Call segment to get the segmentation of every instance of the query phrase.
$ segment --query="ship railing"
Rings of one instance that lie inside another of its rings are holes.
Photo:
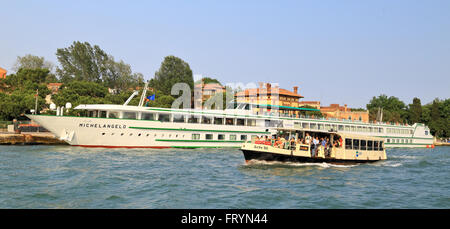
[[[258,113],[256,114],[261,114],[266,116],[270,116],[286,118],[295,118],[306,119],[319,120],[323,121],[325,120],[332,121],[336,121],[350,123],[354,123],[352,124],[358,123],[365,124],[370,123],[368,124],[386,125],[407,126],[412,126],[406,123],[404,124],[400,123],[386,122],[370,121],[366,122],[361,120],[341,119],[337,118],[314,117],[315,116],[305,115],[287,114],[281,113],[281,114],[273,112],[264,112],[262,113]]]

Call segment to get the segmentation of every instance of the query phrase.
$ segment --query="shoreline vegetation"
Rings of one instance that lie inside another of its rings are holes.
[[[38,110],[50,115],[54,112],[49,109],[49,100],[59,106],[64,106],[66,102],[71,102],[74,107],[80,104],[123,104],[134,90],[139,89],[144,85],[144,76],[140,73],[133,72],[130,65],[121,60],[117,62],[112,55],[108,54],[97,45],[93,46],[87,42],[75,41],[70,47],[57,49],[56,54],[59,63],[58,67],[41,57],[29,54],[18,58],[13,68],[15,72],[0,80],[0,120],[5,121],[23,118],[24,113],[35,108],[36,95],[38,102]],[[434,137],[441,138],[450,138],[450,97],[442,100],[437,98],[430,103],[422,105],[419,98],[414,98],[411,104],[407,104],[396,97],[382,94],[371,99],[365,109],[361,108],[351,110],[369,110],[369,121],[376,121],[378,109],[383,108],[383,122],[388,122],[405,124],[424,123],[429,127]],[[156,95],[156,99],[148,102],[148,106],[170,108],[176,97],[169,94],[174,83],[186,83],[193,92],[194,86],[193,74],[188,63],[175,56],[166,56],[156,74],[149,82],[150,91],[148,93]],[[204,83],[221,83],[216,79],[206,77],[202,79]],[[129,105],[138,105],[140,97],[135,97],[130,101]],[[56,83],[57,89],[51,90],[47,85]],[[76,115],[77,111],[70,109],[69,114]],[[234,89],[234,93],[240,89]],[[225,94],[222,98],[228,98]]]

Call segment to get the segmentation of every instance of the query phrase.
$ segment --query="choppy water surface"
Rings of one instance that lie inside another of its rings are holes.
[[[162,150],[136,149],[96,149],[66,146],[0,146],[0,208],[296,208],[450,208],[450,147],[437,147],[433,149],[388,149],[388,161],[350,166],[323,164],[302,164],[252,163],[246,166],[241,151],[237,149],[166,149]]]

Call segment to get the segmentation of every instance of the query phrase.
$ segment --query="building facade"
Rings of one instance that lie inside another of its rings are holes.
[[[0,67],[0,79],[5,79],[6,78],[7,70]]]
[[[217,83],[210,83],[206,84],[201,83],[194,85],[194,107],[199,109],[202,108],[205,102],[212,97],[217,94],[223,93],[226,91],[225,87]]]
[[[297,110],[299,106],[299,99],[304,97],[299,94],[297,86],[294,86],[292,91],[280,88],[278,85],[274,85],[273,88],[271,83],[259,83],[259,88],[254,88],[246,89],[242,91],[235,94],[235,99],[237,103],[247,103],[254,104],[258,105],[260,113],[271,112],[275,111],[279,113],[291,115],[298,115],[299,111]]]
[[[343,106],[338,105],[340,104],[331,104],[330,106],[326,107],[320,107],[320,110],[325,117],[330,118],[344,119],[349,120],[356,121],[369,122],[369,111],[352,111],[352,109],[347,107],[347,103]]]

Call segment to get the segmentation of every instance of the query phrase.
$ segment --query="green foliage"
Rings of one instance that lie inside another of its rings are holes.
[[[423,114],[422,119],[427,125],[430,129],[431,134],[437,137],[442,137],[446,138],[450,137],[450,99],[442,100],[436,99],[431,103],[423,106]]]
[[[67,48],[58,49],[56,54],[61,67],[56,70],[62,82],[67,83],[74,81],[84,81],[102,83],[107,87],[123,91],[143,84],[144,80],[143,75],[139,73],[133,73],[130,65],[122,61],[115,62],[113,57],[104,51],[97,45],[92,46],[87,42],[82,43],[77,41]]]
[[[155,91],[157,92],[148,92],[147,95],[148,96],[155,94],[155,100],[153,101],[144,102],[144,106],[154,107],[171,108],[173,101],[174,103],[175,98],[170,95],[166,95],[164,94],[160,91]]]
[[[83,81],[73,81],[64,85],[58,94],[52,96],[53,102],[58,106],[64,106],[68,102],[72,103],[73,107],[74,107],[80,104],[101,104],[105,103],[105,97],[108,93],[108,89],[100,84],[99,83]]]
[[[369,116],[370,120],[375,120],[379,106],[383,108],[383,122],[394,122],[414,124],[415,123],[425,123],[430,129],[431,134],[437,137],[450,137],[450,99],[443,100],[435,99],[432,103],[422,106],[419,98],[414,98],[413,103],[406,107],[402,101],[395,97],[388,97],[385,95],[381,95],[381,96],[373,98],[367,106],[369,110]]]
[[[196,81],[195,84],[195,85],[198,84],[202,83],[203,80],[203,84],[216,83],[220,85],[222,85],[218,80],[213,78],[208,77],[204,77],[201,79]]]
[[[369,120],[375,121],[377,116],[378,108],[383,108],[383,122],[405,123],[407,119],[408,113],[406,109],[406,105],[396,97],[392,96],[388,97],[383,94],[377,97],[373,97],[369,104],[366,106],[369,111]]]
[[[421,102],[419,98],[414,98],[413,101],[413,103],[409,105],[409,123],[412,124],[416,123],[420,123],[422,119],[422,107]]]
[[[65,83],[69,82],[72,80],[81,80],[101,83],[103,78],[107,78],[109,60],[108,56],[99,46],[95,45],[93,47],[87,42],[82,43],[76,40],[70,47],[66,48],[57,49],[56,56],[62,68],[58,67],[56,71],[60,78]]]
[[[173,56],[166,56],[159,69],[155,74],[154,78],[149,81],[149,86],[161,92],[165,95],[170,95],[171,93],[172,86],[177,83],[184,83],[188,84],[192,92],[194,83],[193,78],[192,70],[190,68],[188,64],[181,59],[177,57]]]
[[[35,91],[25,90],[16,90],[10,94],[0,93],[0,119],[5,120],[11,120],[20,116],[31,109],[35,109]],[[40,94],[38,98],[38,108],[42,110],[45,106],[45,98]]]
[[[27,69],[47,69],[51,72],[54,66],[51,62],[45,60],[44,57],[40,57],[29,54],[28,54],[22,57],[17,57],[16,63],[14,65],[13,70],[17,72],[18,70],[22,68]]]
[[[299,113],[300,115],[305,116],[310,116],[310,117],[312,116],[318,118],[324,117],[324,116],[320,110],[318,111],[312,111],[304,110],[300,110]],[[308,105],[304,105],[304,106],[301,107],[303,108],[315,109],[317,108]]]

